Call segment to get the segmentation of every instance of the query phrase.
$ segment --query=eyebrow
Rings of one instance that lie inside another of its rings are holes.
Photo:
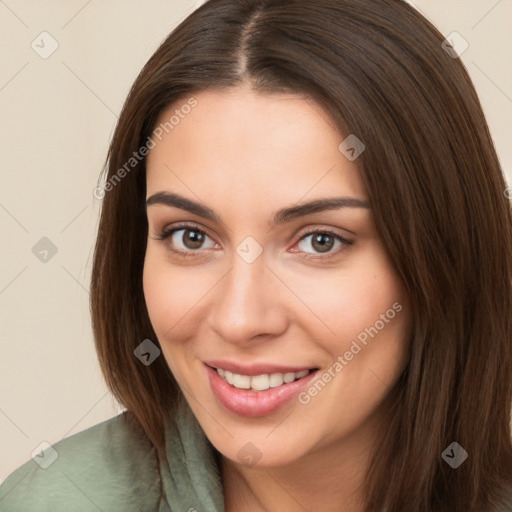
[[[324,211],[345,208],[359,208],[370,209],[370,205],[365,201],[356,198],[348,197],[336,197],[332,198],[319,199],[309,202],[295,205],[281,209],[275,212],[269,223],[270,226],[279,225],[299,217]],[[158,192],[148,198],[146,202],[146,206],[157,205],[164,205],[178,208],[207,219],[218,222],[222,222],[222,220],[213,210],[206,206],[174,193],[164,192]]]

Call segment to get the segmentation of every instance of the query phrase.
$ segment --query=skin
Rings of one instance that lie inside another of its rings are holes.
[[[143,284],[149,315],[166,360],[205,433],[222,455],[221,470],[227,511],[361,511],[361,485],[372,441],[383,426],[387,395],[407,364],[411,317],[406,293],[375,229],[370,208],[342,208],[305,215],[270,229],[267,223],[278,209],[317,199],[343,196],[369,201],[355,161],[349,161],[337,148],[344,137],[323,110],[311,100],[294,94],[260,94],[245,86],[195,94],[198,104],[150,150],[147,163],[147,198],[158,192],[174,192],[210,207],[223,220],[219,223],[168,205],[155,204],[147,207],[149,230]],[[292,366],[316,367],[325,373],[363,330],[373,325],[396,301],[403,307],[308,404],[294,400],[272,413],[258,418],[242,417],[224,409],[212,392],[202,361],[210,359],[229,359],[243,363],[272,362]],[[163,230],[179,222],[192,222],[206,233],[203,244],[193,245],[186,236],[190,231],[179,231],[165,240],[157,240]],[[327,228],[353,242],[349,246],[330,239],[326,253],[305,232]],[[254,262],[248,263],[236,253],[237,246],[250,235],[264,250]],[[254,466],[242,465],[237,452],[249,441],[257,448],[260,458]],[[187,258],[173,254],[171,247],[194,253]],[[161,115],[164,122],[178,106],[174,105]]]

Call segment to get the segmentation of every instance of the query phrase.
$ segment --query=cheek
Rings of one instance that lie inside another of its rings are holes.
[[[364,411],[358,411],[357,406],[353,401],[353,397],[358,397],[358,402],[367,404],[367,413],[377,406],[394,384],[404,369],[408,361],[411,320],[407,295],[400,280],[392,267],[385,259],[381,259],[379,264],[372,266],[372,271],[358,276],[359,282],[355,282],[350,295],[341,298],[347,314],[339,314],[333,328],[341,334],[338,343],[331,344],[330,353],[339,361],[340,355],[343,368],[340,372],[334,387],[349,411],[356,417]]]
[[[348,432],[360,425],[376,411],[405,368],[408,360],[410,331],[410,316],[408,299],[398,275],[382,255],[371,261],[366,259],[346,272],[339,275],[338,279],[330,284],[327,279],[323,288],[325,294],[330,300],[322,300],[320,292],[310,297],[322,314],[325,321],[334,333],[322,338],[322,346],[330,358],[317,379],[299,397],[299,402],[308,408],[311,421],[303,427],[315,430],[327,440],[338,439],[341,431]],[[329,419],[323,427],[316,420],[319,416]]]
[[[161,342],[173,337],[186,338],[187,325],[191,325],[187,318],[200,306],[201,299],[212,285],[205,272],[192,267],[180,267],[170,264],[158,248],[148,248],[144,262],[143,281],[143,287],[145,299],[150,319],[154,329]]]
[[[353,264],[338,271],[321,274],[317,272],[314,279],[302,276],[295,284],[295,288],[313,314],[308,316],[311,320],[309,327],[327,335],[321,337],[327,345],[326,347],[333,358],[349,350],[352,341],[359,336],[364,341],[365,335],[369,338],[368,329],[375,335],[375,324],[380,334],[385,332],[394,338],[401,332],[405,308],[406,295],[400,280],[384,253],[376,250],[361,254],[360,258],[354,258]]]
[[[188,349],[189,345],[187,341],[194,336],[196,322],[191,321],[201,297],[205,293],[200,284],[201,280],[198,275],[171,265],[158,249],[148,247],[144,264],[143,279],[143,289],[147,308],[150,320],[159,342],[164,357],[173,375],[182,386],[187,377],[189,366],[188,359],[193,357],[193,353]]]
[[[184,314],[183,307],[183,301],[178,300],[179,294],[175,291],[180,288],[179,275],[175,275],[171,274],[170,269],[161,263],[149,253],[146,256],[143,275],[143,287],[146,304],[152,325],[159,338],[170,329],[180,314]]]

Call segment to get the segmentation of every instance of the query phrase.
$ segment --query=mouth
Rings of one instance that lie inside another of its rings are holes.
[[[315,368],[294,367],[294,368],[277,367],[273,365],[243,367],[225,362],[217,363],[209,362],[204,364],[212,392],[220,405],[229,412],[248,417],[261,417],[276,411],[292,401],[316,376],[319,369]]]
[[[308,375],[317,369],[308,369],[297,372],[273,373],[262,374],[253,376],[236,373],[220,368],[214,368],[221,377],[230,385],[238,389],[250,390],[257,392],[265,391],[271,388],[277,388],[284,384],[288,384],[300,379]]]

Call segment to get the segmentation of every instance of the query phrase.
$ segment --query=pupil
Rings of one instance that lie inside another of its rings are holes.
[[[313,241],[313,247],[320,252],[327,252],[332,248],[333,240],[331,236],[326,234],[318,234],[314,236]],[[326,242],[327,239],[327,244]]]
[[[187,230],[185,233],[185,237],[184,241],[185,245],[189,248],[198,248],[202,245],[203,239],[203,234],[196,231],[191,230]]]

